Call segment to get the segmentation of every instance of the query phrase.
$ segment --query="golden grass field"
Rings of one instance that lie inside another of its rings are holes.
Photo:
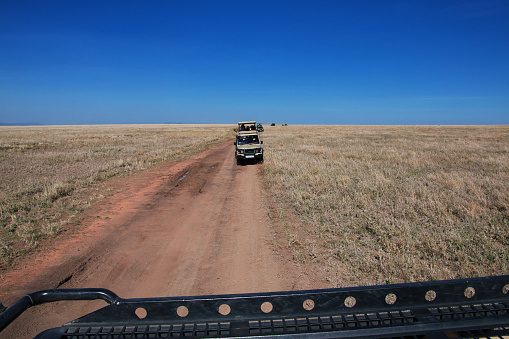
[[[105,193],[97,189],[99,184],[112,177],[142,170],[160,161],[183,159],[234,137],[233,125],[105,125],[103,126],[47,126],[25,127],[0,127],[0,268],[6,268],[13,258],[34,249],[41,238],[58,234],[66,224],[80,222],[75,216],[88,207]]]
[[[324,274],[331,286],[346,286],[508,274],[509,264],[509,126],[266,126],[263,134],[265,161],[260,167],[280,209],[280,225],[275,230],[280,242],[290,247],[295,260],[311,265]],[[0,127],[0,267],[7,267],[13,258],[35,248],[40,239],[53,236],[63,229],[79,223],[78,215],[105,193],[96,188],[111,177],[145,169],[157,162],[184,159],[224,140],[234,139],[233,125],[113,125],[109,126],[70,126]]]
[[[277,201],[290,209],[292,215],[298,215],[297,222],[292,222],[283,214],[283,233],[297,260],[316,264],[326,275],[327,280],[334,286],[345,286],[430,280],[505,274],[509,274],[509,126],[279,126],[265,128],[263,135],[265,153],[264,172]]]

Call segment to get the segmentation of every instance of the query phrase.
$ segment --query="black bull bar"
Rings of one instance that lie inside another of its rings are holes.
[[[197,337],[249,337],[272,336],[336,338],[500,338],[509,336],[509,276],[489,277],[373,286],[283,292],[181,297],[123,299],[107,289],[59,289],[45,290],[27,294],[0,314],[0,331],[5,328],[29,307],[44,303],[66,300],[103,300],[110,304],[62,326],[44,331],[35,337],[40,339],[57,338],[106,338]]]

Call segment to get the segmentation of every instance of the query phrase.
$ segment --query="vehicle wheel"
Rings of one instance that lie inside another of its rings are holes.
[[[236,161],[237,166],[238,165],[242,164],[241,163],[241,162],[238,158]]]

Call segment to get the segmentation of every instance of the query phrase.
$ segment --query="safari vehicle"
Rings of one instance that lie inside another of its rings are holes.
[[[263,125],[260,123],[258,123],[257,126],[257,131],[259,132],[263,132],[264,130]]]
[[[237,131],[236,139],[234,143],[236,147],[235,150],[235,154],[236,160],[238,165],[244,162],[251,161],[258,162],[263,161],[263,149],[262,147],[263,141],[260,140],[259,133],[256,128],[256,121],[251,121],[249,122],[239,122],[238,125],[239,127]]]
[[[68,300],[88,300],[103,299],[109,305],[56,328],[46,330],[35,337],[39,339],[68,338],[78,339],[105,338],[214,337],[245,337],[344,338],[506,338],[509,334],[509,276],[489,277],[387,285],[284,292],[207,296],[125,299],[106,289],[61,289],[45,290],[28,294],[0,314],[0,332],[30,307],[44,303]]]

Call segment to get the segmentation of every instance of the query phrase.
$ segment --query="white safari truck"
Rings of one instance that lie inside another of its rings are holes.
[[[248,161],[259,162],[263,161],[263,149],[262,147],[263,141],[260,140],[259,133],[257,129],[256,121],[246,121],[244,122],[238,122],[237,132],[235,144],[235,154],[237,165]]]

